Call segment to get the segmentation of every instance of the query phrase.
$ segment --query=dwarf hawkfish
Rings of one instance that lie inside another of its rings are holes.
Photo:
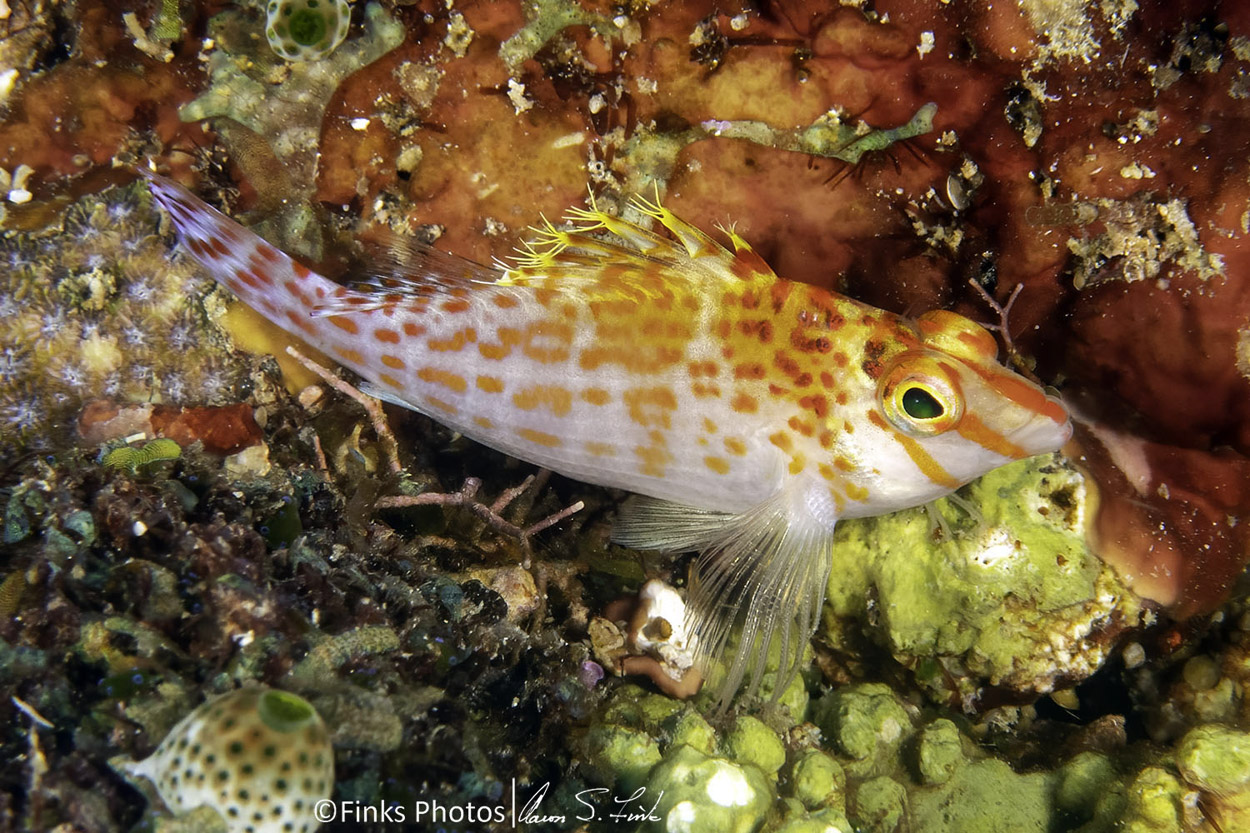
[[[504,453],[582,481],[635,492],[617,518],[613,539],[632,548],[701,552],[690,581],[686,628],[704,673],[741,631],[719,690],[722,705],[746,682],[755,694],[771,647],[780,647],[782,681],[793,678],[817,622],[834,556],[833,533],[839,519],[878,515],[934,501],[1001,464],[1058,449],[1070,435],[1069,415],[1060,401],[997,362],[997,343],[986,329],[961,315],[938,310],[911,320],[814,286],[779,278],[736,232],[723,228],[728,248],[656,203],[636,200],[635,209],[664,228],[665,235],[592,208],[570,211],[570,229],[547,225],[512,263],[487,267],[413,244],[402,268],[373,288],[345,287],[316,274],[171,181],[145,171],[153,194],[173,220],[182,243],[214,277],[260,314],[354,370],[383,395]]]

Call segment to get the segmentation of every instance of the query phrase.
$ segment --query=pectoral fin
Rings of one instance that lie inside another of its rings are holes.
[[[802,504],[802,496],[783,492],[743,514],[721,513],[643,497],[631,498],[622,509],[612,536],[618,543],[640,549],[701,552],[691,580],[686,627],[694,645],[697,663],[706,676],[711,661],[724,653],[735,624],[741,621],[741,634],[718,693],[721,708],[726,707],[744,681],[748,682],[747,698],[758,691],[774,637],[780,640],[781,663],[773,698],[778,697],[798,672],[804,649],[817,625],[831,563],[832,526],[818,522]]]

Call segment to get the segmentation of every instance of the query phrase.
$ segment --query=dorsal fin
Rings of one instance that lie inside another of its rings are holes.
[[[771,282],[777,280],[775,273],[732,229],[720,228],[734,248],[729,249],[704,232],[683,220],[656,202],[636,198],[631,204],[635,213],[659,222],[672,236],[664,236],[622,217],[613,216],[599,209],[592,199],[589,209],[572,209],[566,213],[566,220],[573,228],[563,230],[548,222],[536,230],[536,238],[525,243],[511,264],[499,264],[508,271],[503,282],[524,285],[536,283],[547,285],[553,275],[563,278],[599,278],[607,270],[620,271],[621,267],[632,266],[640,270],[664,269],[670,279],[748,282]]]
[[[345,291],[320,302],[311,313],[315,316],[344,315],[374,310],[408,299],[424,299],[471,291],[486,286],[495,285],[502,274],[498,270],[441,250],[414,238],[398,234],[386,229],[374,229],[364,243],[365,264],[349,275]]]

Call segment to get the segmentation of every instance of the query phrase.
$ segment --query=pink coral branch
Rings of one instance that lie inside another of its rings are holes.
[[[398,455],[398,444],[390,429],[379,401],[364,394],[326,369],[306,357],[293,347],[287,346],[287,353],[320,378],[332,388],[355,401],[363,407],[370,419],[391,473],[398,475],[403,470]]]
[[[1032,371],[1015,345],[1009,329],[1009,318],[1012,307],[1023,290],[1023,284],[1016,284],[1006,304],[1002,305],[979,283],[974,279],[969,279],[968,283],[980,296],[999,318],[999,324],[985,324],[986,329],[1000,333],[1009,360],[1020,373],[1039,385],[1043,383]]]

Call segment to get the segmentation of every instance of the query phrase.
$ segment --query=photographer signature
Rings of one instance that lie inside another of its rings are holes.
[[[648,790],[644,785],[626,796],[612,796],[609,789],[604,787],[583,789],[573,796],[581,807],[573,819],[579,822],[601,821],[614,822],[629,822],[660,821],[660,816],[655,812],[664,793],[660,791],[648,808]],[[546,798],[550,782],[541,785],[524,805],[517,810],[516,821],[522,824],[565,823],[569,820],[565,814],[546,814],[541,805]]]

